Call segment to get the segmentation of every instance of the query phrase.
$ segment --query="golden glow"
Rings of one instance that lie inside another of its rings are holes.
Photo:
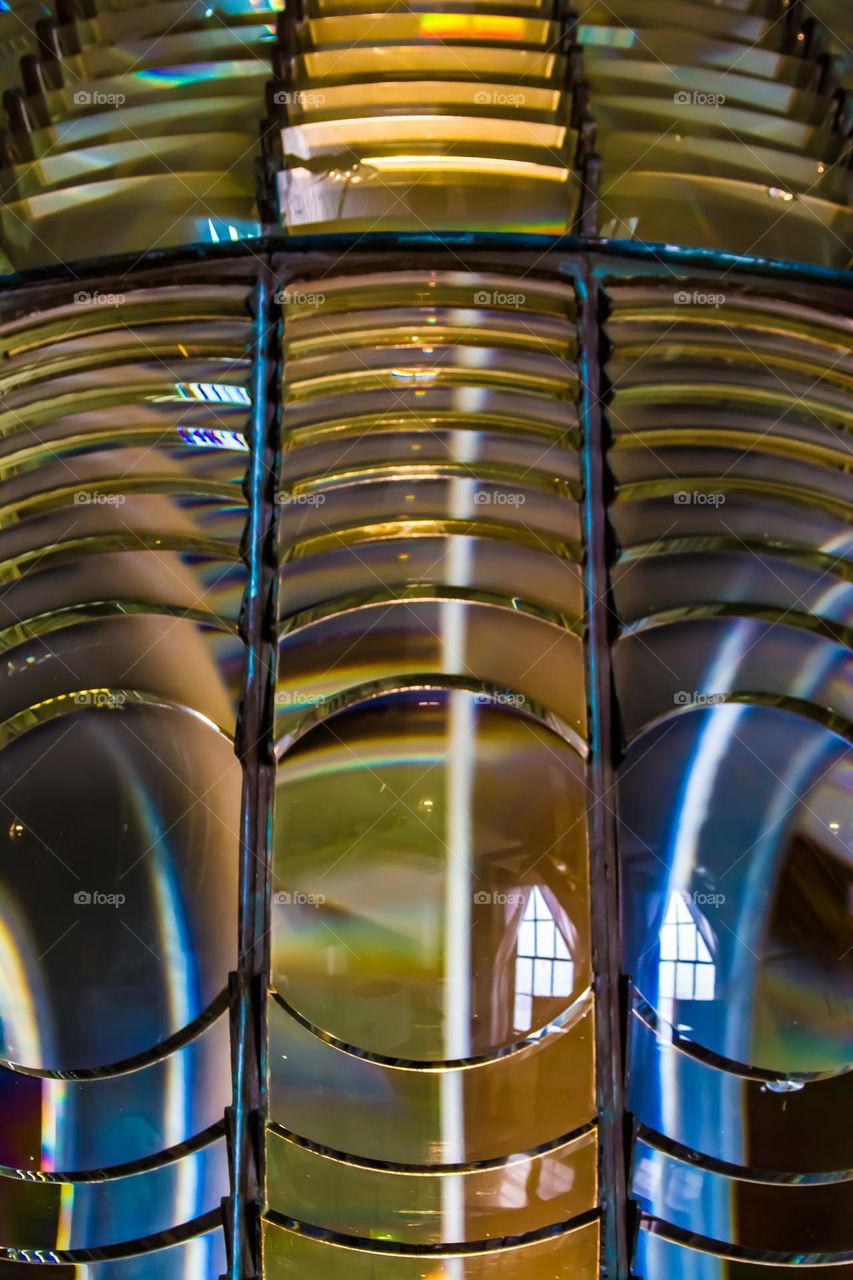
[[[375,145],[389,146],[414,140],[430,145],[445,142],[480,142],[502,147],[510,145],[548,148],[559,150],[566,143],[566,130],[564,126],[494,118],[490,116],[397,114],[393,115],[362,116],[335,121],[313,121],[286,129],[283,138],[285,153],[295,152],[300,155],[312,154],[322,147],[337,148],[371,142]]]
[[[434,13],[422,15],[421,28],[425,35],[441,39],[456,38],[522,40],[525,33],[525,20],[521,18],[491,14]]]
[[[488,68],[471,68],[472,81],[443,81],[438,79],[404,80],[389,79],[366,84],[324,85],[313,94],[309,90],[291,106],[291,115],[301,120],[309,120],[316,116],[339,116],[343,118],[350,114],[364,115],[365,107],[402,110],[416,106],[434,109],[447,106],[468,109],[475,107],[479,113],[510,117],[521,111],[527,113],[558,112],[561,101],[561,90],[524,85],[523,90],[510,91],[506,84],[486,76]],[[420,65],[428,54],[430,63],[441,50],[416,48],[410,51]],[[509,56],[519,57],[520,51],[491,50],[506,62]],[[382,74],[393,74],[393,67],[387,67],[383,55]],[[472,61],[471,50],[465,49],[464,55],[466,66]],[[380,51],[399,57],[399,47]],[[509,75],[523,74],[527,67],[521,66],[517,74],[509,67]],[[439,74],[441,69],[424,67],[424,71]],[[493,76],[500,73],[500,68],[492,67]],[[347,51],[347,57],[357,51]]]
[[[73,1211],[75,1187],[73,1183],[63,1183],[60,1190],[60,1210],[56,1238],[56,1248],[61,1251],[69,1249],[71,1245],[71,1235],[73,1220]]]
[[[365,157],[363,164],[385,172],[403,172],[415,170],[428,170],[441,173],[471,173],[502,174],[513,177],[524,177],[564,183],[570,177],[566,170],[525,161],[514,161],[495,158],[417,155],[400,155],[384,157]]]

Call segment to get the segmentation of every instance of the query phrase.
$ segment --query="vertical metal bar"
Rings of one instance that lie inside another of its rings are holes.
[[[240,622],[246,653],[237,749],[243,768],[239,885],[238,964],[231,981],[233,1100],[230,1121],[232,1193],[227,1205],[228,1280],[251,1280],[260,1275],[260,1215],[264,1181],[264,1127],[266,1080],[265,995],[269,965],[268,927],[272,809],[275,775],[273,749],[274,690],[276,665],[275,622],[277,568],[275,549],[275,494],[278,463],[278,429],[280,328],[271,268],[263,267],[253,295],[251,454],[245,485],[249,509],[244,551],[250,574]]]
[[[576,280],[580,312],[580,337],[582,408],[583,523],[585,548],[584,575],[587,628],[586,650],[591,753],[589,776],[592,939],[595,975],[597,1094],[600,1141],[600,1176],[603,1214],[602,1275],[611,1280],[626,1280],[629,1274],[624,1130],[623,1021],[620,1000],[620,925],[615,811],[614,722],[610,655],[611,651],[606,466],[602,397],[604,393],[602,322],[605,301],[588,259]]]

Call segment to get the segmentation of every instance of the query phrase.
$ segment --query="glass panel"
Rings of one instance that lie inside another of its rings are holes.
[[[742,549],[767,551],[775,545],[828,554],[827,567],[848,554],[853,544],[853,532],[847,517],[814,503],[793,503],[787,498],[758,492],[748,495],[735,492],[726,493],[724,504],[716,501],[717,490],[707,481],[701,486],[692,483],[690,490],[674,489],[669,495],[616,504],[611,508],[613,524],[618,538],[623,545],[651,544],[670,537],[673,541],[689,538],[710,547],[728,543]],[[675,501],[675,496],[682,493],[688,494],[692,502]],[[693,500],[694,491],[704,497],[710,494],[712,501]]]
[[[667,243],[674,237],[670,210],[677,207],[681,240],[693,247],[719,249],[722,236],[729,253],[768,258],[784,258],[792,241],[797,243],[801,260],[839,269],[847,267],[853,242],[853,215],[847,207],[816,195],[800,195],[778,186],[772,168],[761,168],[759,182],[750,184],[720,177],[655,173],[651,184],[649,174],[638,169],[620,175],[612,185],[604,182],[601,199],[606,212],[601,233],[609,239],[638,239],[653,243]]]
[[[701,706],[693,703],[687,713],[645,734],[627,754],[621,782],[622,848],[626,917],[625,962],[641,993],[692,1041],[728,1058],[778,1073],[844,1069],[852,1057],[849,1010],[853,994],[850,921],[847,905],[852,873],[848,858],[850,769],[842,739],[797,714],[770,708],[732,704]],[[683,896],[712,955],[716,976],[713,999],[664,995],[669,978],[657,967],[664,960],[662,930],[673,892]],[[659,779],[667,778],[673,805],[660,805]]]
[[[746,699],[751,701],[791,699],[825,709],[827,719],[832,714],[848,720],[853,716],[853,658],[846,646],[793,626],[781,615],[778,620],[766,621],[756,618],[709,618],[686,621],[663,619],[639,626],[619,640],[614,653],[614,673],[627,736],[632,737],[653,722],[680,709]]]
[[[741,76],[756,76],[771,82],[779,82],[806,87],[814,78],[810,65],[805,59],[776,52],[760,46],[732,42],[728,30],[715,39],[697,32],[647,26],[643,20],[634,28],[619,22],[613,12],[608,26],[600,20],[594,24],[582,22],[577,29],[577,40],[584,48],[584,63],[586,72],[594,77],[612,72],[618,76],[624,69],[623,65],[607,66],[610,62],[622,64],[628,59],[654,64],[651,59],[658,59],[667,67],[682,65],[723,70],[737,85]],[[727,5],[728,17],[734,5]]]
[[[801,260],[839,268],[848,266],[853,235],[843,124],[832,97],[834,83],[811,17],[765,5],[724,6],[693,2],[639,4],[622,0],[613,8],[599,0],[583,0],[578,28],[601,156],[600,234],[608,239],[691,246],[756,257]]]
[[[277,989],[308,1023],[360,1050],[410,1060],[455,1060],[488,1054],[546,1026],[582,994],[590,980],[583,768],[574,750],[506,705],[491,703],[471,692],[434,690],[396,695],[334,717],[299,742],[280,767],[276,825],[279,840],[273,861],[272,978]],[[523,942],[527,903],[550,922],[551,938]],[[549,980],[526,985],[520,972],[520,956],[542,957]],[[532,1008],[519,1019],[516,994],[532,996]],[[324,803],[331,789],[338,799],[334,808]]]
[[[224,989],[235,955],[236,838],[239,821],[240,776],[230,740],[193,706],[157,707],[157,693],[144,694],[117,684],[104,660],[82,681],[62,670],[74,692],[49,695],[4,726],[6,780],[4,838],[17,873],[4,884],[5,966],[10,978],[2,998],[2,1057],[27,1067],[66,1071],[108,1065],[150,1050],[195,1020]],[[162,663],[169,651],[166,636],[192,664],[201,691],[214,686],[215,669],[200,641],[157,627],[138,636],[139,649],[112,646],[106,627],[75,628],[76,644],[91,654],[95,637],[124,669],[138,664],[140,650],[159,648]],[[223,918],[215,935],[209,928],[210,910]],[[51,658],[58,663],[63,652],[51,645]],[[44,805],[45,786],[53,796],[51,806]],[[17,678],[11,688],[26,696]]]
[[[576,504],[563,496],[541,492],[518,480],[507,479],[504,483],[462,475],[447,478],[431,476],[428,468],[419,474],[374,479],[370,477],[332,487],[300,486],[294,494],[282,494],[284,510],[281,522],[281,538],[304,552],[314,546],[333,546],[343,541],[347,530],[370,532],[440,532],[450,524],[460,533],[475,530],[480,520],[487,527],[499,526],[498,536],[512,536],[513,526],[521,526],[521,536],[532,541],[580,544],[580,519]]]
[[[849,602],[844,561],[851,527],[844,441],[848,428],[849,371],[845,317],[830,304],[820,311],[767,282],[733,286],[710,276],[616,287],[608,333],[615,351],[608,372],[618,386],[608,413],[615,435],[609,458],[616,493],[610,512],[621,545],[614,576],[618,623],[612,666],[626,748],[619,781],[623,964],[638,994],[629,1032],[628,1106],[641,1128],[634,1143],[632,1190],[644,1218],[633,1265],[642,1279],[763,1280],[788,1265],[802,1274],[848,1268],[852,1239],[845,1225],[853,1149],[837,1125],[851,1088],[853,985],[851,831]]]
[[[272,1193],[270,1210],[285,1209],[287,1216],[313,1223],[342,1235],[422,1244],[461,1243],[524,1234],[561,1223],[593,1208],[596,1202],[596,1136],[594,1131],[533,1156],[515,1156],[499,1164],[450,1172],[384,1169],[351,1162],[350,1158],[326,1151],[319,1152],[282,1135],[269,1136],[267,1176]],[[447,1205],[456,1201],[456,1211],[449,1218]]]
[[[698,611],[712,606],[729,613],[750,606],[752,611],[772,610],[776,614],[807,613],[828,622],[845,625],[853,618],[853,584],[841,577],[843,566],[820,554],[803,551],[797,559],[785,557],[780,549],[754,550],[747,558],[736,548],[702,551],[663,545],[654,552],[649,548],[646,554],[626,552],[612,569],[618,613],[628,623],[659,613]]]
[[[312,233],[335,232],[345,226],[348,232],[445,229],[526,232],[534,234],[561,234],[572,226],[580,196],[567,167],[523,159],[501,159],[482,154],[472,155],[457,154],[451,142],[444,153],[410,143],[406,152],[387,156],[369,154],[354,162],[349,150],[321,176],[294,156],[291,168],[280,176],[279,197],[287,214],[287,230],[311,229]],[[495,148],[502,132],[498,122],[494,128]]]
[[[23,269],[104,254],[139,252],[183,244],[237,240],[261,234],[255,200],[254,165],[264,88],[271,69],[264,51],[275,36],[270,6],[228,15],[192,4],[182,15],[172,3],[134,14],[115,14],[58,27],[55,37],[60,56],[49,59],[46,43],[37,48],[45,91],[22,98],[19,109],[28,127],[13,127],[6,139],[7,154],[15,162],[5,176],[0,235],[11,268]],[[92,238],[94,225],[108,228],[109,245]],[[16,66],[2,83],[19,85],[21,74]]]
[[[311,1238],[266,1221],[264,1225],[264,1265],[267,1280],[306,1280],[321,1275],[332,1280],[402,1280],[445,1280],[451,1276],[460,1280],[545,1280],[592,1280],[597,1273],[598,1253],[598,1223],[591,1223],[546,1240],[492,1251],[461,1254],[398,1254],[391,1248],[379,1252]]]
[[[222,1197],[228,1193],[228,1160],[223,1136],[200,1149],[151,1170],[126,1173],[112,1170],[92,1181],[23,1181],[10,1170],[0,1170],[0,1228],[5,1249],[21,1251],[63,1252],[119,1245],[161,1233],[218,1209]]]
[[[847,1073],[815,1079],[758,1072],[755,1068],[710,1055],[658,1017],[638,999],[630,1024],[628,1108],[642,1127],[688,1151],[720,1163],[729,1172],[753,1170],[758,1178],[795,1180],[804,1184],[845,1176],[853,1167],[853,1139],[848,1129],[837,1124],[837,1116],[847,1113],[853,1099],[853,1074]]]
[[[405,13],[398,10],[317,17],[292,26],[292,40],[303,56],[292,59],[287,87],[276,95],[287,116],[282,133],[283,167],[278,179],[282,217],[288,230],[416,230],[421,229],[524,230],[559,233],[571,230],[579,204],[579,188],[571,169],[578,139],[568,127],[563,59],[550,54],[560,41],[558,25],[543,16],[456,8],[447,11]],[[364,95],[353,94],[352,85],[364,80],[372,83]],[[543,83],[560,87],[548,93]]]
[[[711,1252],[698,1241],[692,1244],[668,1238],[657,1229],[653,1234],[645,1222],[638,1233],[635,1267],[639,1280],[779,1280],[781,1264],[797,1262],[796,1268],[791,1267],[789,1274],[801,1280],[849,1280],[851,1269],[850,1262],[840,1262],[828,1255],[805,1254],[795,1259],[777,1252],[764,1254],[768,1261],[723,1256],[719,1253]]]
[[[239,554],[247,507],[240,485],[248,462],[245,284],[229,265],[188,271],[162,291],[144,274],[124,296],[121,281],[107,278],[47,299],[13,298],[1,325],[3,414],[0,418],[0,551],[4,589],[0,621],[6,677],[0,695],[0,736],[5,776],[1,838],[7,848],[0,892],[0,1095],[2,1244],[9,1263],[45,1261],[117,1280],[152,1274],[204,1280],[222,1264],[219,1200],[229,1189],[222,1109],[230,1103],[230,1039],[223,1011],[230,972],[236,964],[236,901],[241,779],[232,741],[244,659],[236,625],[246,578]]]
[[[281,679],[276,697],[276,735],[283,749],[290,735],[298,734],[310,721],[369,690],[442,685],[444,676],[451,676],[470,689],[479,690],[485,701],[497,700],[549,716],[549,722],[582,752],[585,748],[586,705],[583,688],[581,638],[563,628],[514,608],[501,609],[460,600],[413,600],[401,603],[391,599],[356,610],[342,610],[339,604],[324,611],[329,615],[286,632],[280,644]]]
[[[756,174],[768,174],[768,184],[800,195],[813,194],[838,205],[845,203],[848,178],[843,168],[829,166],[823,161],[770,147],[700,136],[686,130],[677,136],[662,138],[654,132],[621,132],[603,148],[605,163],[614,170],[625,171],[638,165],[657,174],[667,173],[682,174],[688,169],[697,176],[722,178],[751,183],[755,181]],[[622,181],[612,191],[618,194]]]
[[[561,93],[564,84],[565,60],[553,51],[553,42],[545,49],[527,49],[515,47],[483,47],[470,43],[465,46],[464,59],[447,55],[447,38],[442,38],[434,44],[381,44],[353,42],[328,50],[322,48],[306,51],[296,62],[300,82],[307,88],[330,84],[351,84],[412,75],[413,66],[420,75],[434,77],[435,82],[474,80],[512,85],[557,85]]]
[[[581,626],[580,468],[576,448],[577,351],[572,299],[554,282],[461,271],[414,271],[292,281],[282,293],[286,335],[283,490],[278,494],[282,624],[276,711],[279,768],[274,827],[266,1271],[377,1275],[411,1265],[413,1276],[515,1274],[516,1238],[563,1226],[596,1209],[597,1186],[585,768],[586,701]],[[549,1274],[587,1274],[570,1232],[542,1252]],[[328,1231],[358,1248],[319,1243]],[[529,1241],[524,1266],[535,1265],[540,1245]],[[481,1250],[488,1240],[504,1242],[499,1258]],[[282,1228],[295,1219],[305,1232],[293,1237]]]
[[[0,1261],[0,1277],[4,1280],[25,1280],[32,1275],[32,1263],[53,1263],[57,1268],[51,1272],[52,1280],[164,1280],[208,1280],[223,1273],[226,1263],[223,1232],[210,1220],[215,1216],[211,1214],[202,1219],[197,1233],[182,1232],[183,1239],[176,1243],[161,1238],[155,1241],[149,1250],[129,1256],[100,1258],[96,1257],[74,1264],[65,1263],[66,1254],[55,1251],[8,1251],[16,1256],[16,1261]]]
[[[530,547],[459,535],[450,537],[386,538],[381,541],[340,548],[286,562],[280,585],[279,604],[283,616],[295,615],[332,599],[343,589],[349,597],[381,593],[387,598],[417,592],[422,583],[487,594],[506,600],[506,589],[516,583],[524,583],[524,599],[534,605],[565,612],[571,620],[580,617],[582,610],[582,589],[580,565]]]
[[[184,1046],[130,1069],[127,1064],[116,1074],[102,1074],[73,1080],[28,1074],[0,1067],[0,1105],[6,1120],[0,1132],[0,1165],[32,1175],[38,1172],[72,1174],[154,1159],[220,1124],[231,1097],[229,1030],[227,1016],[223,1015],[194,1029],[192,1038]]]
[[[438,11],[406,13],[399,11],[372,14],[339,16],[309,20],[303,26],[304,39],[315,49],[338,46],[346,48],[366,44],[375,47],[383,45],[411,45],[421,41],[427,44],[441,42],[446,49],[455,45],[494,46],[499,48],[507,44],[524,48],[550,48],[557,42],[558,26],[546,19],[516,16],[492,11]]]
[[[839,140],[828,132],[825,123],[827,105],[816,101],[816,110],[808,109],[805,120],[778,113],[773,107],[789,105],[793,95],[789,85],[775,86],[755,77],[742,77],[740,84],[735,73],[719,77],[716,100],[706,102],[700,83],[705,83],[707,71],[679,67],[677,74],[699,83],[691,90],[690,117],[672,103],[680,82],[667,76],[657,63],[637,61],[627,66],[609,62],[607,72],[625,77],[625,86],[615,83],[612,89],[600,74],[595,99],[596,120],[605,140],[618,137],[622,130],[681,135],[699,142],[706,137],[730,142],[733,131],[745,146],[766,146],[813,158],[827,166],[836,159],[840,151]],[[660,97],[652,94],[635,99],[636,81],[647,75],[660,83]],[[766,95],[769,99],[766,109],[760,110],[756,105]],[[725,105],[718,99],[730,92]],[[607,213],[602,209],[602,221],[607,222]],[[717,224],[718,235],[724,234]],[[614,186],[619,180],[614,174]]]
[[[344,1148],[354,1159],[429,1166],[503,1160],[511,1153],[527,1152],[573,1132],[593,1120],[595,1107],[591,1000],[581,1001],[569,1018],[515,1052],[458,1068],[422,1068],[371,1061],[332,1045],[310,1031],[273,1000],[269,1005],[270,1066],[270,1121],[318,1145],[338,1151]],[[286,1209],[283,1193],[276,1202]]]
[[[633,87],[643,83],[652,98],[658,97],[670,120],[689,136],[696,128],[701,135],[706,124],[719,129],[737,123],[738,115],[731,113],[755,114],[758,118],[754,126],[760,129],[771,127],[761,118],[766,115],[775,117],[774,135],[786,150],[800,150],[793,142],[797,124],[821,125],[831,107],[831,98],[814,94],[780,79],[769,80],[750,74],[748,57],[741,48],[732,45],[729,65],[722,71],[699,58],[697,65],[685,65],[683,53],[670,64],[648,58],[649,50],[639,45],[643,59],[600,59],[595,51],[590,54],[591,89],[607,99],[630,93]],[[699,10],[727,23],[731,17],[707,5]],[[629,102],[620,103],[622,110],[629,110]],[[639,119],[647,108],[640,104]],[[709,113],[713,111],[720,112],[719,120]]]
[[[799,1185],[794,1181],[761,1181],[753,1172],[748,1179],[733,1177],[699,1166],[684,1153],[663,1151],[648,1142],[640,1141],[635,1145],[632,1184],[633,1195],[644,1212],[669,1223],[679,1230],[708,1237],[757,1251],[789,1252],[794,1255],[850,1250],[853,1234],[845,1211],[850,1201],[850,1182]]]
[[[720,6],[698,2],[667,4],[665,0],[615,0],[612,6],[604,0],[582,0],[577,9],[583,21],[591,25],[607,25],[615,17],[623,23],[651,28],[686,28],[692,32],[701,31],[707,34],[723,34],[726,38],[739,40],[748,45],[765,44],[772,47],[780,42],[781,34],[777,29],[780,24],[759,13],[736,11],[742,6]]]
[[[92,256],[92,224],[120,227],[112,246],[113,253],[132,252],[156,242],[158,248],[250,238],[259,234],[253,199],[241,177],[222,172],[218,166],[214,171],[176,176],[153,174],[139,177],[99,181],[0,206],[0,229],[8,256],[17,271]],[[202,197],[210,214],[199,208]]]

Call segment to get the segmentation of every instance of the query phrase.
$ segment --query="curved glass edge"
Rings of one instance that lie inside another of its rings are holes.
[[[442,1161],[478,1162],[504,1159],[508,1154],[536,1148],[593,1121],[595,1110],[592,1045],[594,1030],[592,1007],[565,1028],[559,1026],[516,1053],[456,1068],[391,1065],[356,1056],[320,1038],[290,1015],[277,1001],[270,1001],[268,1014],[270,1074],[269,1087],[269,1120],[319,1146],[338,1149],[345,1145],[356,1160],[433,1165]],[[519,1098],[529,1099],[526,1113],[520,1116],[514,1103]],[[445,1112],[454,1126],[452,1133],[444,1123]]]
[[[591,1280],[598,1274],[599,1228],[595,1221],[547,1238],[503,1248],[462,1252],[397,1252],[398,1246],[380,1248],[379,1242],[373,1242],[372,1248],[360,1249],[347,1242],[321,1240],[300,1233],[283,1224],[265,1220],[263,1224],[264,1273],[267,1280],[344,1280],[440,1280],[451,1276],[458,1280]]]
[[[211,1280],[225,1271],[226,1255],[224,1234],[217,1222],[218,1210],[179,1232],[172,1233],[178,1239],[154,1241],[146,1251],[107,1257],[94,1257],[84,1262],[68,1262],[63,1254],[52,1251],[31,1251],[14,1258],[0,1258],[0,1280],[25,1280],[33,1275],[33,1264],[52,1264],[51,1280]]]
[[[788,1280],[850,1280],[853,1275],[853,1262],[839,1260],[814,1264],[808,1256],[788,1261],[734,1258],[712,1251],[707,1246],[713,1242],[707,1241],[704,1248],[697,1240],[690,1243],[671,1238],[660,1231],[649,1229],[658,1226],[654,1220],[645,1220],[638,1234],[634,1268],[638,1280]]]
[[[696,1046],[677,1040],[671,1027],[650,1025],[648,1008],[639,1004],[632,1013],[629,1029],[628,1105],[637,1123],[690,1152],[697,1160],[737,1168],[758,1178],[795,1178],[803,1182],[822,1177],[843,1176],[853,1168],[853,1140],[835,1118],[849,1111],[853,1094],[853,1072],[810,1081],[763,1077],[743,1064],[706,1061],[695,1053]],[[702,1108],[690,1104],[697,1098],[703,1099]]]
[[[634,1146],[632,1195],[645,1213],[683,1231],[717,1240],[751,1251],[788,1251],[795,1257],[812,1252],[843,1253],[853,1245],[853,1228],[849,1214],[851,1188],[848,1182],[804,1183],[767,1182],[755,1177],[737,1177],[696,1165],[686,1154],[666,1152],[652,1142],[641,1139]]]
[[[371,1237],[432,1246],[457,1244],[524,1235],[566,1222],[594,1208],[597,1196],[597,1134],[592,1128],[579,1137],[530,1155],[518,1155],[500,1163],[468,1168],[380,1166],[351,1161],[345,1154],[315,1149],[287,1135],[271,1130],[267,1133],[268,1207],[338,1234],[366,1240]]]
[[[27,1252],[94,1250],[160,1235],[217,1209],[223,1196],[228,1193],[228,1164],[224,1135],[160,1167],[123,1176],[86,1181],[50,1182],[22,1180],[19,1175],[0,1173],[0,1252]]]

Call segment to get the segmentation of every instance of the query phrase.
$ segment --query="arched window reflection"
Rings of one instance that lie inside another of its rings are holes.
[[[574,983],[574,963],[565,940],[539,887],[534,886],[527,900],[518,934],[516,956],[514,1028],[523,1032],[531,1029],[533,1018],[533,997],[558,997],[571,995]]]
[[[659,936],[659,996],[663,999],[696,1000],[713,1000],[715,993],[715,967],[711,952],[688,902],[681,893],[672,893]]]

